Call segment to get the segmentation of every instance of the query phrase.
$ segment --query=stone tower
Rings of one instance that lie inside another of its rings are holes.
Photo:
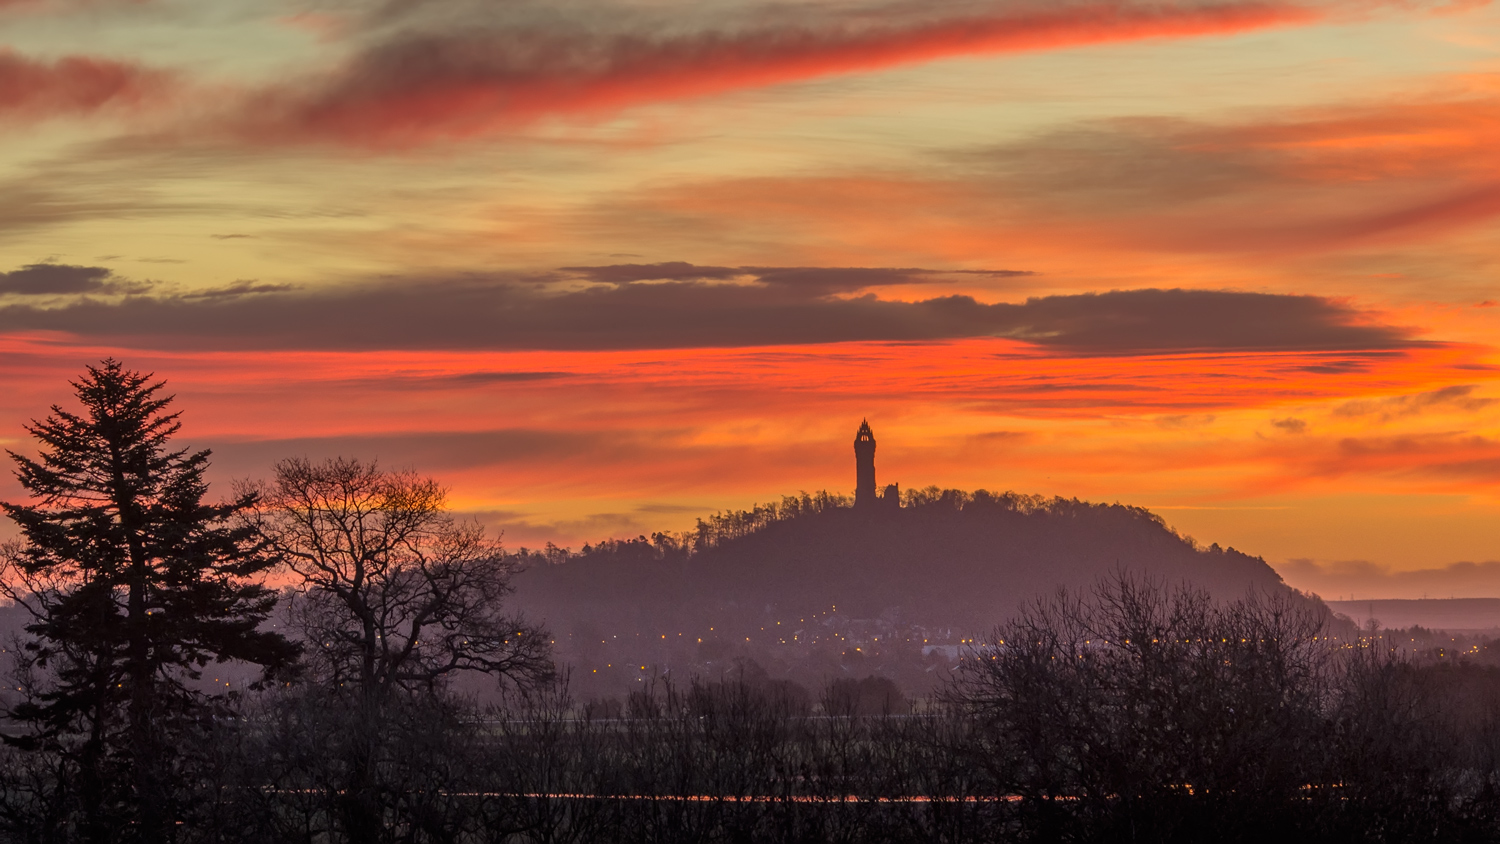
[[[877,502],[877,493],[874,460],[876,442],[867,421],[862,421],[854,442],[857,470],[857,482],[855,500],[855,507],[862,508],[874,506]]]

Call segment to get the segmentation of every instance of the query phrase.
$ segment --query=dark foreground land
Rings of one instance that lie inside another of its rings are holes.
[[[746,673],[726,681],[652,685],[620,705],[571,703],[561,683],[542,685],[502,706],[479,710],[434,690],[428,694],[346,694],[336,687],[290,686],[241,699],[239,715],[169,725],[177,740],[163,794],[174,820],[171,840],[234,842],[471,842],[1500,841],[1500,669],[1403,650],[1378,633],[1331,636],[1327,617],[1280,597],[1217,603],[1204,593],[1166,590],[1123,578],[1037,605],[994,635],[998,645],[969,653],[958,680],[939,697],[911,708],[880,681],[836,683],[814,702],[788,683]],[[0,837],[7,841],[132,840],[130,805],[81,803],[77,769],[62,752],[10,751],[0,770]]]

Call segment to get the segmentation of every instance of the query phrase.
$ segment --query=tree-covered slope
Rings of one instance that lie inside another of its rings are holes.
[[[1242,597],[1248,590],[1279,591],[1288,589],[1265,561],[1231,549],[1201,548],[1143,508],[1006,494],[931,489],[907,493],[901,507],[852,508],[846,498],[824,494],[786,498],[781,503],[708,517],[689,533],[607,541],[575,553],[527,553],[527,568],[517,577],[517,601],[530,617],[552,628],[560,657],[592,676],[595,670],[647,672],[661,666],[698,669],[739,656],[804,666],[800,676],[848,662],[852,644],[860,657],[892,653],[898,641],[907,649],[901,660],[931,655],[931,647],[982,637],[1026,601],[1059,588],[1085,589],[1118,572],[1129,572],[1168,584],[1189,583],[1222,598]]]
[[[1061,500],[949,492],[908,498],[909,506],[869,511],[838,507],[771,522],[751,533],[718,544],[693,557],[686,568],[687,582],[698,600],[772,605],[810,611],[833,605],[856,617],[875,617],[899,608],[901,618],[926,624],[951,624],[979,630],[999,622],[1020,602],[1060,586],[1085,587],[1117,570],[1128,570],[1170,582],[1190,582],[1222,597],[1240,596],[1248,589],[1283,589],[1280,577],[1264,561],[1233,550],[1202,549],[1170,530],[1157,516],[1139,508]]]

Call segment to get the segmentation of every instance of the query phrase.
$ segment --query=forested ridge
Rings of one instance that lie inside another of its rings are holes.
[[[1189,583],[1221,597],[1292,592],[1264,560],[1215,545],[1203,547],[1171,530],[1161,518],[1141,508],[1057,498],[931,488],[906,491],[901,506],[859,510],[845,497],[825,492],[786,497],[780,502],[703,518],[692,531],[602,542],[579,549],[518,550],[517,600],[552,630],[560,658],[580,668],[578,689],[591,693],[620,694],[643,677],[667,672],[712,674],[741,657],[756,660],[772,673],[814,686],[830,677],[879,673],[922,695],[951,673],[962,647],[975,643],[1027,601],[1061,587],[1081,588],[1116,572],[1130,572],[1169,584]]]

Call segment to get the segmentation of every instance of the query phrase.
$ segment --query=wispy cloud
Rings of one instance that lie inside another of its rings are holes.
[[[250,279],[243,279],[221,287],[193,291],[180,294],[178,298],[185,300],[220,299],[230,299],[259,294],[288,292],[297,289],[296,285],[284,283],[265,283]]]
[[[433,31],[420,28],[404,29],[356,55],[347,65],[323,79],[305,79],[259,93],[250,99],[243,118],[229,121],[234,133],[269,142],[327,141],[370,147],[407,147],[441,139],[470,137],[522,125],[547,116],[608,115],[632,106],[886,69],[953,57],[1060,48],[1124,41],[1228,34],[1316,20],[1321,14],[1311,6],[1269,2],[1165,3],[1075,2],[1050,5],[978,4],[924,16],[866,15],[843,21],[801,19],[782,10],[783,23],[655,34],[572,25]]]
[[[645,281],[706,281],[751,280],[761,284],[796,289],[807,295],[822,295],[888,286],[934,284],[965,276],[976,276],[995,279],[1034,276],[1032,271],[1004,269],[984,270],[940,270],[917,268],[842,267],[784,267],[750,266],[732,267],[702,266],[684,262],[663,262],[652,264],[617,264],[613,265],[564,267],[559,272],[574,274],[583,279],[608,284],[626,284]]]
[[[1453,385],[1430,391],[1407,395],[1368,399],[1361,399],[1341,404],[1332,411],[1332,416],[1347,418],[1373,417],[1382,422],[1397,418],[1416,415],[1435,410],[1473,412],[1495,404],[1497,400],[1473,396],[1476,385]]]
[[[1144,254],[1184,256],[1229,274],[1224,257],[1283,268],[1314,256],[1367,254],[1372,250],[1431,244],[1478,229],[1500,218],[1493,152],[1500,140],[1500,98],[1487,86],[1458,78],[1427,80],[1397,101],[1330,102],[1316,107],[1242,112],[1233,120],[1143,118],[1091,120],[1057,126],[995,146],[947,151],[900,168],[834,170],[749,177],[732,176],[668,183],[609,198],[574,221],[581,230],[617,232],[621,240],[674,237],[688,224],[710,233],[750,230],[812,252],[830,242],[859,253],[888,255],[897,243],[908,260],[994,261],[998,254],[1029,268],[1081,267],[1109,277]],[[1462,251],[1424,253],[1424,265]]]
[[[9,49],[0,48],[0,117],[9,122],[72,115],[88,115],[108,109],[127,110],[159,105],[175,86],[173,76],[132,62],[78,55],[49,60],[29,58]]]

